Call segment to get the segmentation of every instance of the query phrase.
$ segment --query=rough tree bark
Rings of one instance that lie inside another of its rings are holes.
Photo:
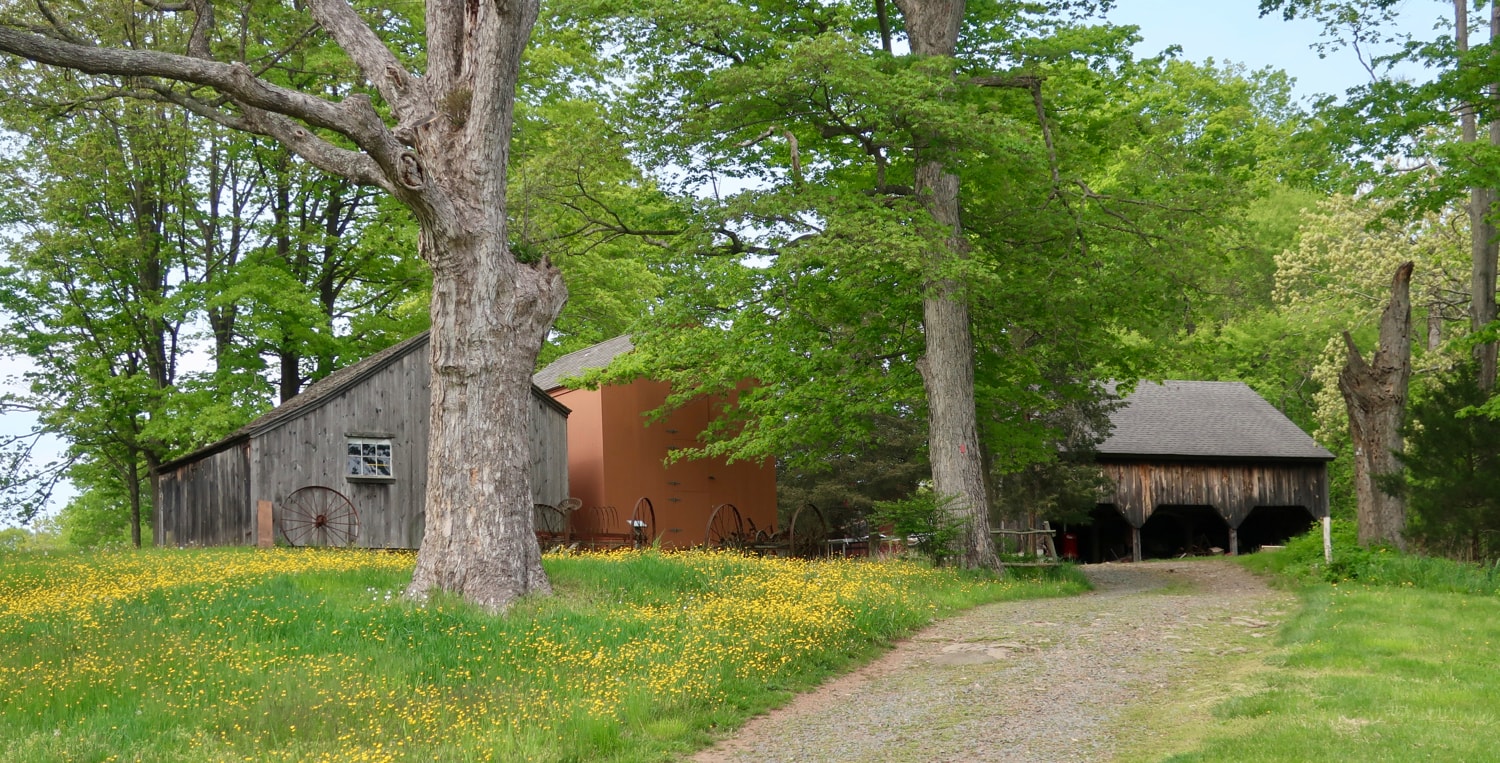
[[[345,0],[306,0],[312,19],[349,55],[363,79],[387,103],[394,127],[384,120],[369,96],[344,86],[352,94],[336,102],[259,79],[245,62],[216,61],[214,41],[217,28],[212,0],[188,0],[141,11],[186,13],[192,30],[184,54],[107,48],[81,43],[52,12],[16,26],[0,26],[0,51],[50,65],[128,78],[129,95],[173,103],[222,125],[274,138],[322,170],[391,192],[413,211],[421,227],[420,252],[433,269],[432,328],[432,410],[425,534],[408,594],[421,597],[436,587],[498,611],[524,593],[549,591],[532,528],[528,429],[530,376],[544,337],[567,297],[558,270],[547,261],[519,262],[507,245],[506,176],[515,89],[521,55],[538,13],[538,0],[481,3],[470,0],[427,0],[425,10],[427,72],[410,72]],[[325,130],[345,136],[358,150],[343,149],[318,133]]]
[[[951,276],[954,264],[968,257],[960,216],[959,179],[945,167],[946,149],[939,144],[922,147],[916,168],[915,189],[922,204],[945,235],[928,257],[929,278],[924,299],[925,357],[919,362],[929,408],[929,452],[935,493],[953,499],[949,510],[964,523],[958,556],[966,567],[1001,568],[991,536],[984,464],[979,439],[974,389],[974,354],[968,296],[963,283]],[[963,0],[895,0],[904,18],[913,56],[954,56],[965,7]]]
[[[1496,289],[1497,283],[1497,262],[1500,258],[1500,244],[1491,217],[1496,199],[1496,191],[1492,188],[1475,187],[1470,189],[1468,209],[1471,237],[1471,294],[1470,313],[1472,330],[1478,331],[1495,320],[1497,315]],[[1474,353],[1478,363],[1480,388],[1487,391],[1495,387],[1500,345],[1490,342],[1475,346]],[[1467,0],[1455,0],[1455,43],[1460,54],[1467,53],[1470,49]],[[1477,106],[1467,103],[1460,112],[1461,139],[1465,144],[1478,142]],[[1500,41],[1500,2],[1492,5],[1489,23],[1491,46]],[[1500,120],[1488,123],[1488,140],[1492,146],[1500,146]],[[1490,84],[1485,88],[1490,101],[1500,98],[1500,84]]]
[[[1367,365],[1347,331],[1343,334],[1349,358],[1339,377],[1339,386],[1346,402],[1354,448],[1359,543],[1390,543],[1404,550],[1405,502],[1401,497],[1386,493],[1376,484],[1381,476],[1398,472],[1402,469],[1395,454],[1402,449],[1401,426],[1403,422],[1410,375],[1411,332],[1410,283],[1414,263],[1408,262],[1397,268],[1393,279],[1391,298],[1381,317],[1378,349]]]

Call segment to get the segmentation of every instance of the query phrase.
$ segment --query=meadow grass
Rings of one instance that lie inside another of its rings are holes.
[[[1279,634],[1280,641],[1269,656],[1227,661],[1199,677],[1205,683],[1230,677],[1241,686],[1233,697],[1219,699],[1203,719],[1208,728],[1172,730],[1168,717],[1151,723],[1158,754],[1135,753],[1129,757],[1183,763],[1205,761],[1488,761],[1500,759],[1500,604],[1489,567],[1354,547],[1352,527],[1341,527],[1336,535],[1334,565],[1323,563],[1320,532],[1296,540],[1285,550],[1245,559],[1246,566],[1279,575],[1282,582],[1294,588],[1303,606]]]
[[[459,601],[438,596],[421,606],[399,596],[414,561],[407,553],[218,549],[97,553],[0,553],[0,760],[347,760],[466,760],[609,761],[662,760],[702,745],[714,734],[869,656],[886,643],[944,614],[983,602],[1074,593],[1085,586],[1075,571],[1031,581],[993,579],[906,562],[776,560],[707,552],[550,555],[544,561],[558,596],[524,600],[503,616],[490,616]]]

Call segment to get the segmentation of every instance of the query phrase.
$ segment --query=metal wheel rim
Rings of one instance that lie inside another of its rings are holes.
[[[788,528],[788,543],[791,555],[799,557],[811,557],[825,555],[828,532],[828,525],[820,510],[810,502],[799,509],[793,516]]]
[[[736,507],[728,502],[717,506],[711,514],[705,533],[705,541],[710,547],[731,548],[740,548],[744,543],[743,521]]]
[[[643,542],[646,546],[655,543],[656,521],[653,504],[648,497],[642,496],[636,503],[633,509],[631,517],[631,523],[632,532],[635,528],[634,521],[642,521],[646,523],[642,530]]]
[[[346,547],[353,544],[358,537],[359,521],[356,509],[346,496],[331,488],[320,486],[308,486],[295,491],[282,503],[280,521],[282,536],[291,546],[315,546]]]

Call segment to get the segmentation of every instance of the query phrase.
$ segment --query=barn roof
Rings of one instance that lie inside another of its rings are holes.
[[[1112,435],[1096,448],[1100,456],[1131,457],[1167,457],[1191,459],[1333,460],[1333,454],[1317,444],[1315,440],[1243,382],[1166,381],[1159,383],[1142,381],[1124,401],[1123,405],[1111,414]]]
[[[608,366],[616,357],[635,349],[628,335],[622,335],[591,346],[562,356],[545,367],[533,376],[533,383],[541,389],[550,391],[562,386],[562,380],[580,375],[590,370]]]
[[[241,427],[223,439],[159,466],[157,472],[173,469],[275,428],[323,405],[406,356],[428,346],[430,333],[425,331],[333,373],[309,386],[301,393]],[[531,394],[566,415],[570,412],[566,406],[554,400],[534,384]]]

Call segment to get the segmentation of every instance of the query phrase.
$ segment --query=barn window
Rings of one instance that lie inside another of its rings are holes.
[[[383,479],[393,479],[392,445],[390,438],[356,437],[350,436],[347,442],[346,476],[352,478]]]

